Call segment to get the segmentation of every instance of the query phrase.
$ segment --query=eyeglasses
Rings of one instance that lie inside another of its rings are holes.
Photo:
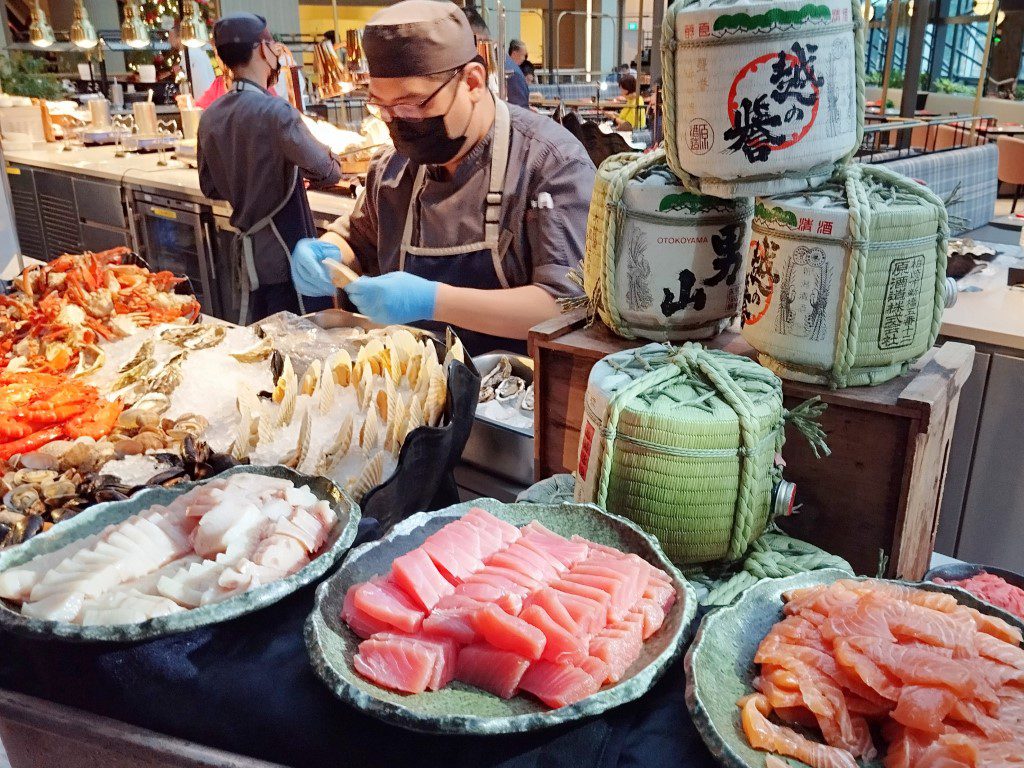
[[[427,117],[429,110],[428,105],[450,84],[461,76],[463,70],[461,68],[456,71],[434,91],[419,103],[408,103],[389,105],[370,99],[366,105],[367,110],[372,116],[389,123],[394,119],[421,120]]]

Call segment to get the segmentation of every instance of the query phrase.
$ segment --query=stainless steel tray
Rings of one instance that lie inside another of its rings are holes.
[[[523,430],[478,414],[475,418],[473,428],[463,454],[463,462],[526,486],[534,483],[534,438],[533,429]],[[513,374],[524,379],[529,386],[533,381],[533,363],[531,358],[498,351],[473,358],[474,366],[483,378],[497,365],[502,357],[508,357],[512,363]]]

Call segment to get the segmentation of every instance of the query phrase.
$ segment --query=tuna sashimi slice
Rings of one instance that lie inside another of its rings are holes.
[[[571,580],[562,579],[550,585],[562,592],[581,597],[586,598],[602,606],[609,614],[608,621],[612,622],[611,616],[612,602],[611,597],[608,592]]]
[[[427,683],[427,690],[439,690],[453,680],[455,675],[458,652],[458,645],[451,639],[427,636],[421,633],[411,635],[389,632],[385,632],[373,636],[370,640],[398,644],[413,644],[425,647],[436,652],[436,661],[431,676]]]
[[[589,551],[589,545],[580,541],[572,541],[550,530],[535,520],[530,523],[522,529],[524,538],[528,538],[531,542],[543,547],[560,560],[566,567],[570,567],[586,558]]]
[[[577,702],[597,692],[600,686],[592,675],[579,667],[542,661],[538,661],[531,665],[520,681],[520,689],[533,695],[549,707],[557,708]]]
[[[676,593],[675,588],[669,579],[662,580],[659,576],[655,575],[649,581],[647,587],[644,592],[643,598],[652,599],[658,602],[667,614],[669,610],[676,600]]]
[[[473,507],[461,519],[470,523],[492,531],[498,534],[504,546],[511,544],[520,538],[521,534],[517,528],[509,523],[501,520],[483,509]]]
[[[530,665],[530,661],[512,652],[501,650],[485,644],[466,646],[459,651],[455,678],[461,681],[480,688],[504,699],[512,698],[518,689],[521,678]]]
[[[523,603],[522,595],[512,594],[497,585],[471,580],[460,585],[458,595],[475,600],[482,603],[489,603],[497,605],[503,611],[512,615],[518,615],[522,609]]]
[[[500,566],[518,570],[528,576],[539,581],[546,582],[557,578],[565,569],[559,566],[550,558],[537,552],[520,542],[516,542],[505,550],[497,553],[487,561],[487,565]]]
[[[643,634],[643,640],[647,640],[658,631],[663,624],[666,617],[666,614],[659,603],[651,599],[642,599],[637,605],[634,610],[639,612],[644,617]]]
[[[563,577],[563,583],[569,582],[589,587],[607,593],[611,599],[609,608],[610,620],[614,622],[623,619],[636,601],[630,601],[628,591],[622,581],[616,578],[577,573],[572,571]]]
[[[423,634],[449,638],[462,645],[467,645],[474,642],[478,636],[472,622],[472,615],[476,609],[462,608],[437,608],[424,619],[422,625]]]
[[[543,632],[522,619],[508,614],[493,604],[487,604],[471,616],[475,630],[490,644],[497,648],[513,652],[531,660],[536,660],[541,657],[546,643],[546,638]]]
[[[556,663],[578,664],[588,656],[588,644],[586,639],[568,631],[551,618],[546,611],[537,605],[532,605],[521,612],[521,618],[543,632],[546,640],[541,658]]]
[[[475,576],[501,576],[522,587],[526,590],[526,594],[530,594],[544,587],[544,583],[525,574],[518,570],[494,565],[488,565],[481,569]]]
[[[392,564],[391,578],[418,606],[428,612],[433,609],[441,598],[454,593],[455,587],[443,577],[428,554],[422,548],[417,548],[395,559]]]
[[[597,684],[599,688],[608,680],[609,668],[607,664],[602,660],[592,656],[589,656],[579,664],[581,669],[590,674]]]
[[[354,605],[374,619],[384,622],[401,631],[411,633],[418,631],[425,615],[399,587],[384,578],[377,577],[357,586],[354,595]]]
[[[583,633],[590,636],[597,634],[607,625],[608,618],[606,605],[593,599],[557,588],[552,588],[551,591],[556,599],[562,604]]]
[[[616,683],[622,678],[626,671],[639,657],[642,646],[642,620],[638,622],[622,622],[608,627],[590,641],[589,654],[600,659],[609,665],[609,680]]]
[[[353,665],[359,674],[382,687],[407,693],[421,693],[427,689],[428,684],[431,680],[440,655],[436,649],[423,644],[371,639],[361,642],[358,653],[353,657]]]
[[[355,604],[355,592],[360,585],[356,584],[349,588],[345,595],[341,617],[358,637],[366,639],[377,633],[391,630],[392,626],[371,616],[360,609]]]
[[[580,624],[563,604],[555,590],[551,588],[543,588],[532,594],[528,602],[529,606],[537,606],[543,609],[548,616],[567,632],[586,635],[593,634],[588,627],[581,628]]]
[[[483,560],[480,556],[478,534],[463,531],[469,524],[461,525],[456,521],[427,538],[421,546],[443,575],[454,584],[462,583],[483,566]]]

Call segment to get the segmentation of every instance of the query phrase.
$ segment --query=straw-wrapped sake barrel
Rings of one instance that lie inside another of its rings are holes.
[[[592,305],[608,327],[623,337],[674,341],[709,338],[728,326],[739,310],[753,208],[753,199],[729,200],[699,194],[690,176],[678,177],[667,168],[663,150],[644,155],[628,153],[610,157],[599,167],[589,216],[584,271],[584,287]]]
[[[854,154],[863,134],[864,92],[864,42],[861,3],[842,0],[767,2],[752,0],[677,0],[666,14],[662,34],[666,113],[665,141],[669,166],[699,178],[701,192],[721,197],[763,196],[802,190],[828,181],[840,163]]]
[[[784,440],[783,422],[788,417],[816,444],[816,450],[823,448],[822,434],[812,420],[823,407],[804,405],[789,414],[783,410],[781,381],[771,372],[749,359],[689,342],[677,348],[657,343],[614,354],[599,361],[591,371],[586,394],[576,476],[576,501],[597,503],[611,512],[628,517],[656,537],[674,563],[689,564],[738,559],[765,528],[774,511],[785,514],[792,502],[793,486],[783,481],[779,456]]]
[[[956,288],[945,279],[948,230],[947,215],[943,202],[923,186],[884,168],[854,164],[841,171],[830,184],[803,194],[758,200],[755,209],[754,230],[741,319],[743,336],[759,353],[760,362],[784,378],[842,387],[877,384],[898,376],[935,343],[944,307],[956,298]]]

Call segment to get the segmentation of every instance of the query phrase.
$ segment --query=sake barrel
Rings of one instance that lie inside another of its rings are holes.
[[[666,110],[665,141],[669,166],[700,178],[700,191],[721,197],[763,196],[802,190],[827,182],[840,162],[852,156],[862,139],[864,107],[864,41],[861,4],[854,0],[787,0],[782,3],[744,0],[677,0],[666,14],[662,32],[663,70]]]
[[[803,194],[760,199],[756,203],[750,259],[741,314],[742,335],[759,354],[760,362],[784,378],[841,387],[882,383],[902,373],[935,343],[944,306],[957,295],[945,278],[948,228],[946,210],[941,200],[923,186],[885,168],[855,164],[841,171],[829,185]]]
[[[598,169],[588,222],[583,285],[592,305],[609,329],[624,337],[674,341],[712,337],[728,326],[739,312],[745,262],[753,213],[753,199],[728,200],[701,195],[689,176],[678,177],[667,167],[663,149],[646,155],[627,153],[609,157]]]
[[[657,537],[671,560],[682,565],[739,559],[767,525],[773,506],[773,489],[785,490],[779,456],[784,440],[781,380],[752,360],[688,342],[680,347],[656,343],[611,355],[596,363],[589,377],[579,448],[575,495],[576,501],[597,503],[609,511],[627,517]],[[813,420],[824,406],[806,404],[789,416],[820,450],[824,446],[822,433]]]

